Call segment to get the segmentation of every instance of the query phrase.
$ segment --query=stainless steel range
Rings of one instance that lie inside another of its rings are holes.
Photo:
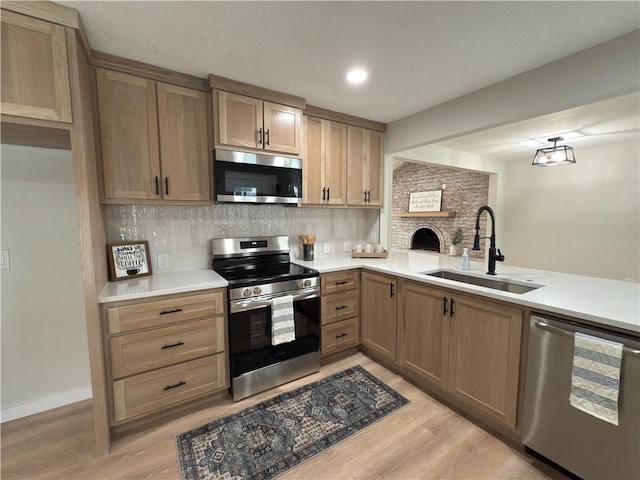
[[[289,237],[285,236],[272,236],[268,237],[212,239],[213,269],[229,282],[228,293],[228,326],[231,382],[231,392],[235,401],[273,387],[318,371],[320,367],[320,280],[318,271],[290,263]],[[294,339],[278,344],[273,339],[272,306],[275,299],[291,303],[295,328]]]

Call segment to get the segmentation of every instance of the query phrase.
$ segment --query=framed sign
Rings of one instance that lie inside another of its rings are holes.
[[[436,191],[416,192],[410,193],[409,207],[408,212],[432,212],[441,211],[442,190],[434,190]]]
[[[130,241],[107,244],[107,256],[109,275],[109,281],[115,281],[124,280],[137,277],[151,275],[152,273],[148,242],[146,241]]]

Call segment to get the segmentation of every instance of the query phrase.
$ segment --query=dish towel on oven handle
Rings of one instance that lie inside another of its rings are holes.
[[[272,299],[272,345],[274,346],[295,340],[295,328],[293,302],[293,296],[287,296],[277,297]]]
[[[623,347],[621,343],[606,340],[576,332],[574,338],[574,349],[570,403],[574,407],[584,412],[611,424],[618,426],[618,403]]]

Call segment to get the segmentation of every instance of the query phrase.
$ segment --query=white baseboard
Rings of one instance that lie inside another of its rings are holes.
[[[0,423],[4,423],[13,420],[42,412],[88,399],[92,398],[92,389],[90,385],[85,387],[42,398],[37,400],[5,408],[0,411]]]

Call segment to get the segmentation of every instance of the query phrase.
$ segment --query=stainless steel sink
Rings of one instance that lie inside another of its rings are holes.
[[[522,283],[501,279],[500,280],[496,279],[481,277],[460,273],[448,270],[438,270],[431,272],[426,272],[423,274],[435,277],[450,280],[499,290],[517,294],[522,294],[542,287],[543,285],[530,284],[530,285]]]

